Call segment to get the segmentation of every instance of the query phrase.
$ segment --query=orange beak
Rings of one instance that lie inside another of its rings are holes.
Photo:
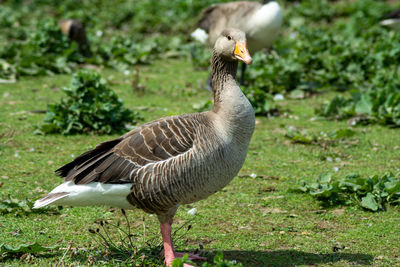
[[[252,59],[248,50],[247,47],[246,43],[238,42],[237,42],[235,47],[234,54],[237,59],[249,65],[252,63]]]

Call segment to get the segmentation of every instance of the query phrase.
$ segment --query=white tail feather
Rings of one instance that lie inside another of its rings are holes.
[[[88,184],[76,185],[73,181],[69,181],[62,184],[53,189],[50,193],[41,199],[37,200],[34,205],[34,208],[40,208],[50,204],[57,205],[84,206],[97,206],[102,205],[127,209],[132,209],[135,207],[128,202],[127,197],[131,192],[132,183],[122,184],[106,184],[98,182],[92,182]]]
[[[396,31],[400,31],[400,19],[387,19],[382,21],[379,23],[383,26],[386,26],[391,28]]]
[[[67,196],[68,196],[68,193],[64,192],[65,193],[61,192],[59,193],[51,194],[51,193],[40,199],[36,201],[35,202],[33,208],[36,209],[41,208],[50,204],[54,202]]]

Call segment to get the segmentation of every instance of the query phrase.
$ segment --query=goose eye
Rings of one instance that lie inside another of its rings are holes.
[[[232,40],[232,37],[228,35],[227,38],[228,40]]]

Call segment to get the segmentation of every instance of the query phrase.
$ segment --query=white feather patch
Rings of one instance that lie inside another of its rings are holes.
[[[382,21],[379,23],[383,26],[386,26],[391,28],[397,31],[400,31],[400,19],[387,19]]]
[[[128,202],[127,197],[131,192],[132,183],[122,184],[106,184],[98,182],[92,182],[88,184],[76,185],[73,181],[69,181],[62,184],[53,189],[49,194],[50,195],[56,193],[67,193],[67,195],[58,198],[52,199],[46,203],[40,200],[37,200],[34,207],[37,208],[45,206],[49,204],[58,205],[85,206],[97,206],[102,205],[127,209],[133,209],[134,207]]]
[[[208,35],[203,29],[199,28],[198,28],[193,32],[191,33],[191,37],[200,42],[204,44],[204,42],[205,44],[208,38]]]
[[[282,23],[282,12],[280,7],[278,3],[274,2],[270,2],[262,6],[246,23],[244,29],[247,35],[253,39],[257,40],[257,44],[249,48],[257,51],[265,47],[270,47],[275,39],[276,39],[281,27]]]

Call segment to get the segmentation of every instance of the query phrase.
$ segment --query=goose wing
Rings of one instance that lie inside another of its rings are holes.
[[[92,150],[86,152],[79,156],[71,162],[56,170],[57,175],[65,178],[65,181],[74,181],[75,184],[84,184],[92,182],[113,183],[130,183],[129,174],[134,170],[142,167],[150,163],[166,160],[186,152],[192,148],[196,130],[199,124],[198,116],[182,115],[162,119],[151,122],[131,131],[117,139],[101,143]]]

